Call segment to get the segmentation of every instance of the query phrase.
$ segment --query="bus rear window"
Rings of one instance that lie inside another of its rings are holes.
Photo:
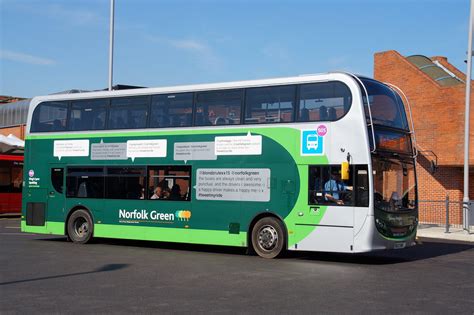
[[[39,132],[62,131],[66,131],[66,124],[68,108],[68,102],[46,102],[37,106],[33,114],[31,128],[31,132]]]

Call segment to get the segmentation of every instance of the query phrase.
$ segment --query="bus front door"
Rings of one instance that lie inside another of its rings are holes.
[[[65,203],[65,165],[56,163],[54,164],[50,164],[50,184],[48,188],[47,194],[47,198],[48,218],[50,220],[59,222],[64,221],[64,217],[65,211],[64,207]]]

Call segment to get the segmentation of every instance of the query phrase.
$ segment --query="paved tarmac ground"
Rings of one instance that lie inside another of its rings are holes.
[[[474,245],[467,243],[424,240],[421,245],[403,250],[359,255],[349,255],[322,253],[290,253],[286,258],[269,260],[247,255],[243,249],[227,247],[197,246],[178,244],[101,239],[90,245],[78,245],[67,242],[65,237],[27,234],[19,233],[19,219],[3,218],[0,222],[0,313],[210,313],[381,313],[419,313],[474,314]]]

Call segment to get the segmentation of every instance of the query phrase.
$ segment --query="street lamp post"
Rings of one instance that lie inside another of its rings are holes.
[[[472,57],[472,43],[473,39],[474,17],[474,0],[470,0],[469,38],[468,39],[467,64],[466,83],[465,108],[464,151],[464,186],[463,209],[463,228],[469,232],[470,227],[469,208],[469,147],[470,115],[470,103],[471,81]]]
[[[108,90],[110,91],[112,90],[113,74],[113,55],[114,35],[114,0],[110,0],[110,27],[109,48],[109,75]]]

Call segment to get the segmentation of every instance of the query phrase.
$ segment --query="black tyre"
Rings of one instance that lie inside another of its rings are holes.
[[[259,220],[254,226],[252,230],[251,235],[252,245],[255,252],[260,256],[264,258],[274,258],[278,256],[284,252],[285,248],[286,241],[286,237],[283,226],[280,220],[273,217],[266,217]]]
[[[87,243],[92,240],[93,232],[93,221],[90,214],[86,210],[81,209],[74,211],[71,215],[68,220],[68,231],[67,229],[69,239],[75,243],[83,244]]]

